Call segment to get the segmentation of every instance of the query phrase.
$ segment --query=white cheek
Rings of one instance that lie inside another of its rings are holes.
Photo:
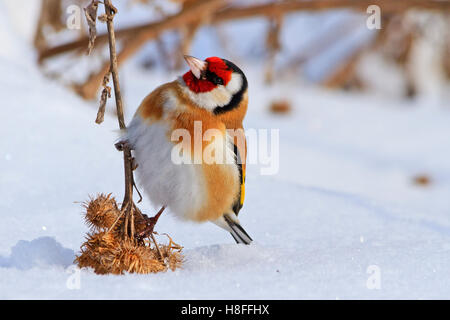
[[[227,104],[231,101],[232,97],[232,93],[231,93],[223,86],[218,86],[218,87],[209,92],[205,93],[204,93],[197,94],[205,97],[204,98],[209,101],[214,101],[212,108],[214,108],[218,106],[223,106]]]
[[[233,73],[231,78],[227,85],[226,86],[227,91],[228,91],[233,95],[237,93],[241,88],[242,86],[243,80],[241,75],[237,73]]]
[[[186,85],[183,79],[179,77],[179,82],[182,88],[186,95],[188,95],[191,100],[199,106],[208,110],[213,110],[217,107],[222,107],[228,104],[231,100],[234,94],[235,94],[240,90],[242,86],[243,80],[241,74],[233,73],[231,78],[226,86],[221,85],[209,92],[199,93],[195,93],[190,90]]]

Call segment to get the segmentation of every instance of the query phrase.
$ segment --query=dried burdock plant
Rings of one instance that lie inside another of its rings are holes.
[[[183,257],[181,254],[182,247],[178,245],[167,235],[169,241],[168,245],[162,244],[157,245],[149,241],[139,241],[135,239],[127,238],[123,238],[120,226],[124,220],[114,198],[109,195],[100,194],[96,198],[92,198],[87,202],[83,204],[86,211],[85,216],[86,223],[90,227],[90,231],[87,236],[86,240],[81,247],[80,255],[76,257],[75,261],[80,268],[87,267],[93,268],[94,272],[98,274],[124,274],[125,272],[132,273],[153,273],[174,270],[182,265]],[[135,227],[138,232],[143,231],[147,227],[145,218],[135,220]]]
[[[169,236],[169,245],[158,244],[155,238],[153,229],[157,219],[164,209],[164,206],[155,217],[150,218],[143,214],[133,201],[134,181],[133,171],[136,167],[129,146],[116,144],[116,148],[123,153],[125,177],[125,194],[120,209],[112,195],[101,194],[83,204],[86,211],[85,216],[86,222],[91,229],[85,242],[81,247],[81,253],[76,259],[76,263],[81,267],[92,267],[96,273],[103,274],[108,273],[121,274],[125,272],[138,273],[145,273],[165,271],[169,269],[173,270],[182,264],[181,247],[175,244]],[[110,66],[103,79],[103,89],[96,121],[99,124],[103,122],[107,98],[111,96],[111,89],[108,85],[110,74],[113,82],[117,116],[120,130],[126,129],[124,118],[123,105],[118,76],[118,71],[113,20],[118,10],[111,4],[111,0],[97,1],[93,0],[85,10],[90,30],[89,53],[95,41],[97,12],[99,2],[104,4],[105,12],[101,20],[107,23],[110,57]]]
[[[88,226],[92,229],[101,230],[109,230],[120,216],[120,211],[114,198],[109,193],[108,195],[100,194],[96,198],[92,198],[87,202],[83,203],[83,207],[84,207],[86,211],[85,216],[85,221]]]

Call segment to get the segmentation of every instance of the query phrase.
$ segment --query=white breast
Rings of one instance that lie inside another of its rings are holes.
[[[181,218],[188,219],[194,215],[201,207],[204,202],[205,193],[204,188],[205,184],[201,165],[180,164],[176,164],[171,161],[171,154],[174,144],[169,140],[171,129],[166,122],[157,122],[150,124],[144,122],[138,114],[133,119],[128,128],[125,138],[133,146],[134,150],[133,154],[138,165],[136,170],[137,182],[145,191],[154,205],[159,206],[166,206],[172,213]]]

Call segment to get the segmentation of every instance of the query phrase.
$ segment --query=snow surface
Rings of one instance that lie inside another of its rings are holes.
[[[111,192],[121,200],[123,184],[121,154],[114,149],[117,125],[116,119],[109,115],[100,127],[94,123],[97,104],[85,102],[65,88],[44,78],[34,65],[32,50],[18,37],[10,36],[15,32],[5,19],[0,19],[2,36],[8,36],[9,49],[0,50],[0,92],[1,96],[0,157],[0,299],[7,299],[229,299],[292,299],[313,298],[336,299],[450,298],[450,108],[430,109],[423,100],[417,103],[356,94],[348,95],[311,88],[292,82],[284,82],[268,88],[263,85],[260,67],[247,64],[241,65],[248,75],[250,86],[250,105],[245,124],[246,129],[280,129],[280,171],[274,175],[260,175],[261,165],[248,165],[246,199],[240,220],[255,242],[249,246],[236,245],[230,235],[213,225],[181,222],[166,214],[159,221],[156,231],[169,233],[176,242],[184,246],[185,263],[183,268],[174,272],[147,275],[99,276],[89,270],[75,271],[71,265],[87,230],[83,222],[81,202],[99,192]],[[132,62],[125,66],[121,75],[127,119],[131,117],[140,100],[156,86],[175,77],[159,71],[144,73]],[[288,96],[293,106],[292,116],[275,116],[267,112],[269,101]],[[412,184],[412,177],[424,173],[432,178],[431,186],[422,187]],[[371,289],[372,269],[379,270],[380,289]],[[149,215],[156,211],[145,199],[140,207]],[[77,275],[80,281],[78,290],[71,282]]]

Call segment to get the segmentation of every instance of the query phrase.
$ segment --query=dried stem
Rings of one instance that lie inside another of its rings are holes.
[[[122,130],[126,129],[123,108],[123,103],[120,86],[118,75],[118,70],[116,48],[116,42],[113,22],[114,16],[117,12],[117,9],[112,5],[111,0],[104,0],[104,4],[106,17],[106,21],[108,33],[108,37],[110,56],[110,71],[112,76],[114,88],[117,115],[118,119],[119,127]],[[129,236],[134,240],[134,226],[130,226],[129,223],[134,223],[134,215],[135,213],[133,199],[133,191],[134,181],[132,165],[132,157],[130,147],[126,143],[123,147],[125,183],[125,193],[121,208],[124,212],[125,217],[124,232],[125,237]],[[130,229],[131,234],[127,234],[129,229]]]
[[[130,238],[133,242],[136,241],[135,234],[135,219],[138,214],[141,221],[143,218],[142,214],[133,201],[134,176],[133,175],[133,160],[129,144],[124,143],[121,149],[123,151],[124,163],[125,187],[125,193],[121,208],[124,216],[124,220],[122,232],[124,239]],[[105,16],[101,19],[106,21],[108,33],[108,37],[110,57],[110,63],[109,72],[112,76],[114,88],[117,115],[118,119],[119,127],[122,130],[126,129],[123,108],[123,103],[118,75],[118,67],[113,19],[118,10],[112,5],[111,0],[104,0]],[[156,247],[161,259],[164,258],[152,233],[150,235]],[[106,85],[106,80],[104,80],[104,84]]]

